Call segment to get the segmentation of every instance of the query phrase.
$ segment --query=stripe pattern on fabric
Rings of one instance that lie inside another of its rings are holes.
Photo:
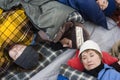
[[[87,74],[83,72],[81,72],[77,70],[74,69],[66,64],[62,64],[60,68],[60,74],[61,74],[66,77],[70,80],[98,80],[96,78]]]
[[[43,59],[39,61],[39,64],[36,68],[36,69],[29,71],[24,71],[20,72],[15,70],[17,69],[10,70],[12,69],[8,70],[8,71],[6,75],[2,77],[1,76],[1,80],[28,80],[34,75],[44,68],[49,64],[57,57],[62,53],[66,51],[66,49],[59,50],[55,51],[51,49],[50,45],[46,43],[40,43],[38,52],[42,55],[43,55],[44,58]]]
[[[23,10],[12,10],[14,11],[3,12],[2,16],[1,14],[0,17],[0,37],[1,35],[0,40],[0,48],[4,48],[14,43],[20,43],[28,45],[32,40],[33,36],[31,35],[33,34],[30,30],[31,25],[28,23],[28,20]]]

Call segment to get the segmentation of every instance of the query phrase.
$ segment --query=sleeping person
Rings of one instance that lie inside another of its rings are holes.
[[[100,49],[98,45],[98,44],[91,40],[87,40],[89,41],[84,42],[80,48],[80,50],[79,57],[84,67],[84,70],[82,71],[86,72],[86,73],[91,75],[95,77],[100,80],[120,80],[120,73],[116,71],[113,67],[108,66],[108,65],[103,63],[102,60],[102,54]]]

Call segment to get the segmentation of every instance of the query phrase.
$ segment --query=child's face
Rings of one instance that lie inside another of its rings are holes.
[[[13,46],[9,51],[9,56],[14,60],[16,60],[22,53],[26,47],[25,45],[24,45],[17,44]]]
[[[101,9],[101,10],[105,10],[108,6],[108,1],[106,0],[96,0],[96,2],[99,6]]]
[[[84,66],[86,70],[91,70],[97,67],[101,64],[101,59],[99,55],[98,54],[100,53],[97,53],[93,50],[86,50],[88,51],[84,51],[81,55],[81,59]]]

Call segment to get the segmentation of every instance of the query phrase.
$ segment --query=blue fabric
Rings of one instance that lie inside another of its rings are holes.
[[[106,18],[103,12],[100,8],[96,2],[96,0],[57,0],[60,2],[67,5],[72,7],[77,10],[78,10],[78,12],[82,15],[85,20],[88,20],[92,22],[105,28],[108,29],[107,24]]]
[[[57,78],[57,80],[70,80],[66,77],[65,77],[60,74],[59,74]]]
[[[105,15],[107,16],[111,16],[112,14],[116,9],[116,4],[115,0],[108,0],[108,6],[104,11]]]
[[[118,72],[114,69],[106,64],[104,64],[104,69],[101,70],[98,75],[98,80],[120,80],[120,73]]]

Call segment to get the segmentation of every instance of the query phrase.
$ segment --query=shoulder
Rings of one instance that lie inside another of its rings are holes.
[[[104,64],[104,69],[102,69],[99,73],[98,79],[103,80],[119,80],[120,78],[120,73],[116,71],[113,67],[111,67],[106,64]]]

